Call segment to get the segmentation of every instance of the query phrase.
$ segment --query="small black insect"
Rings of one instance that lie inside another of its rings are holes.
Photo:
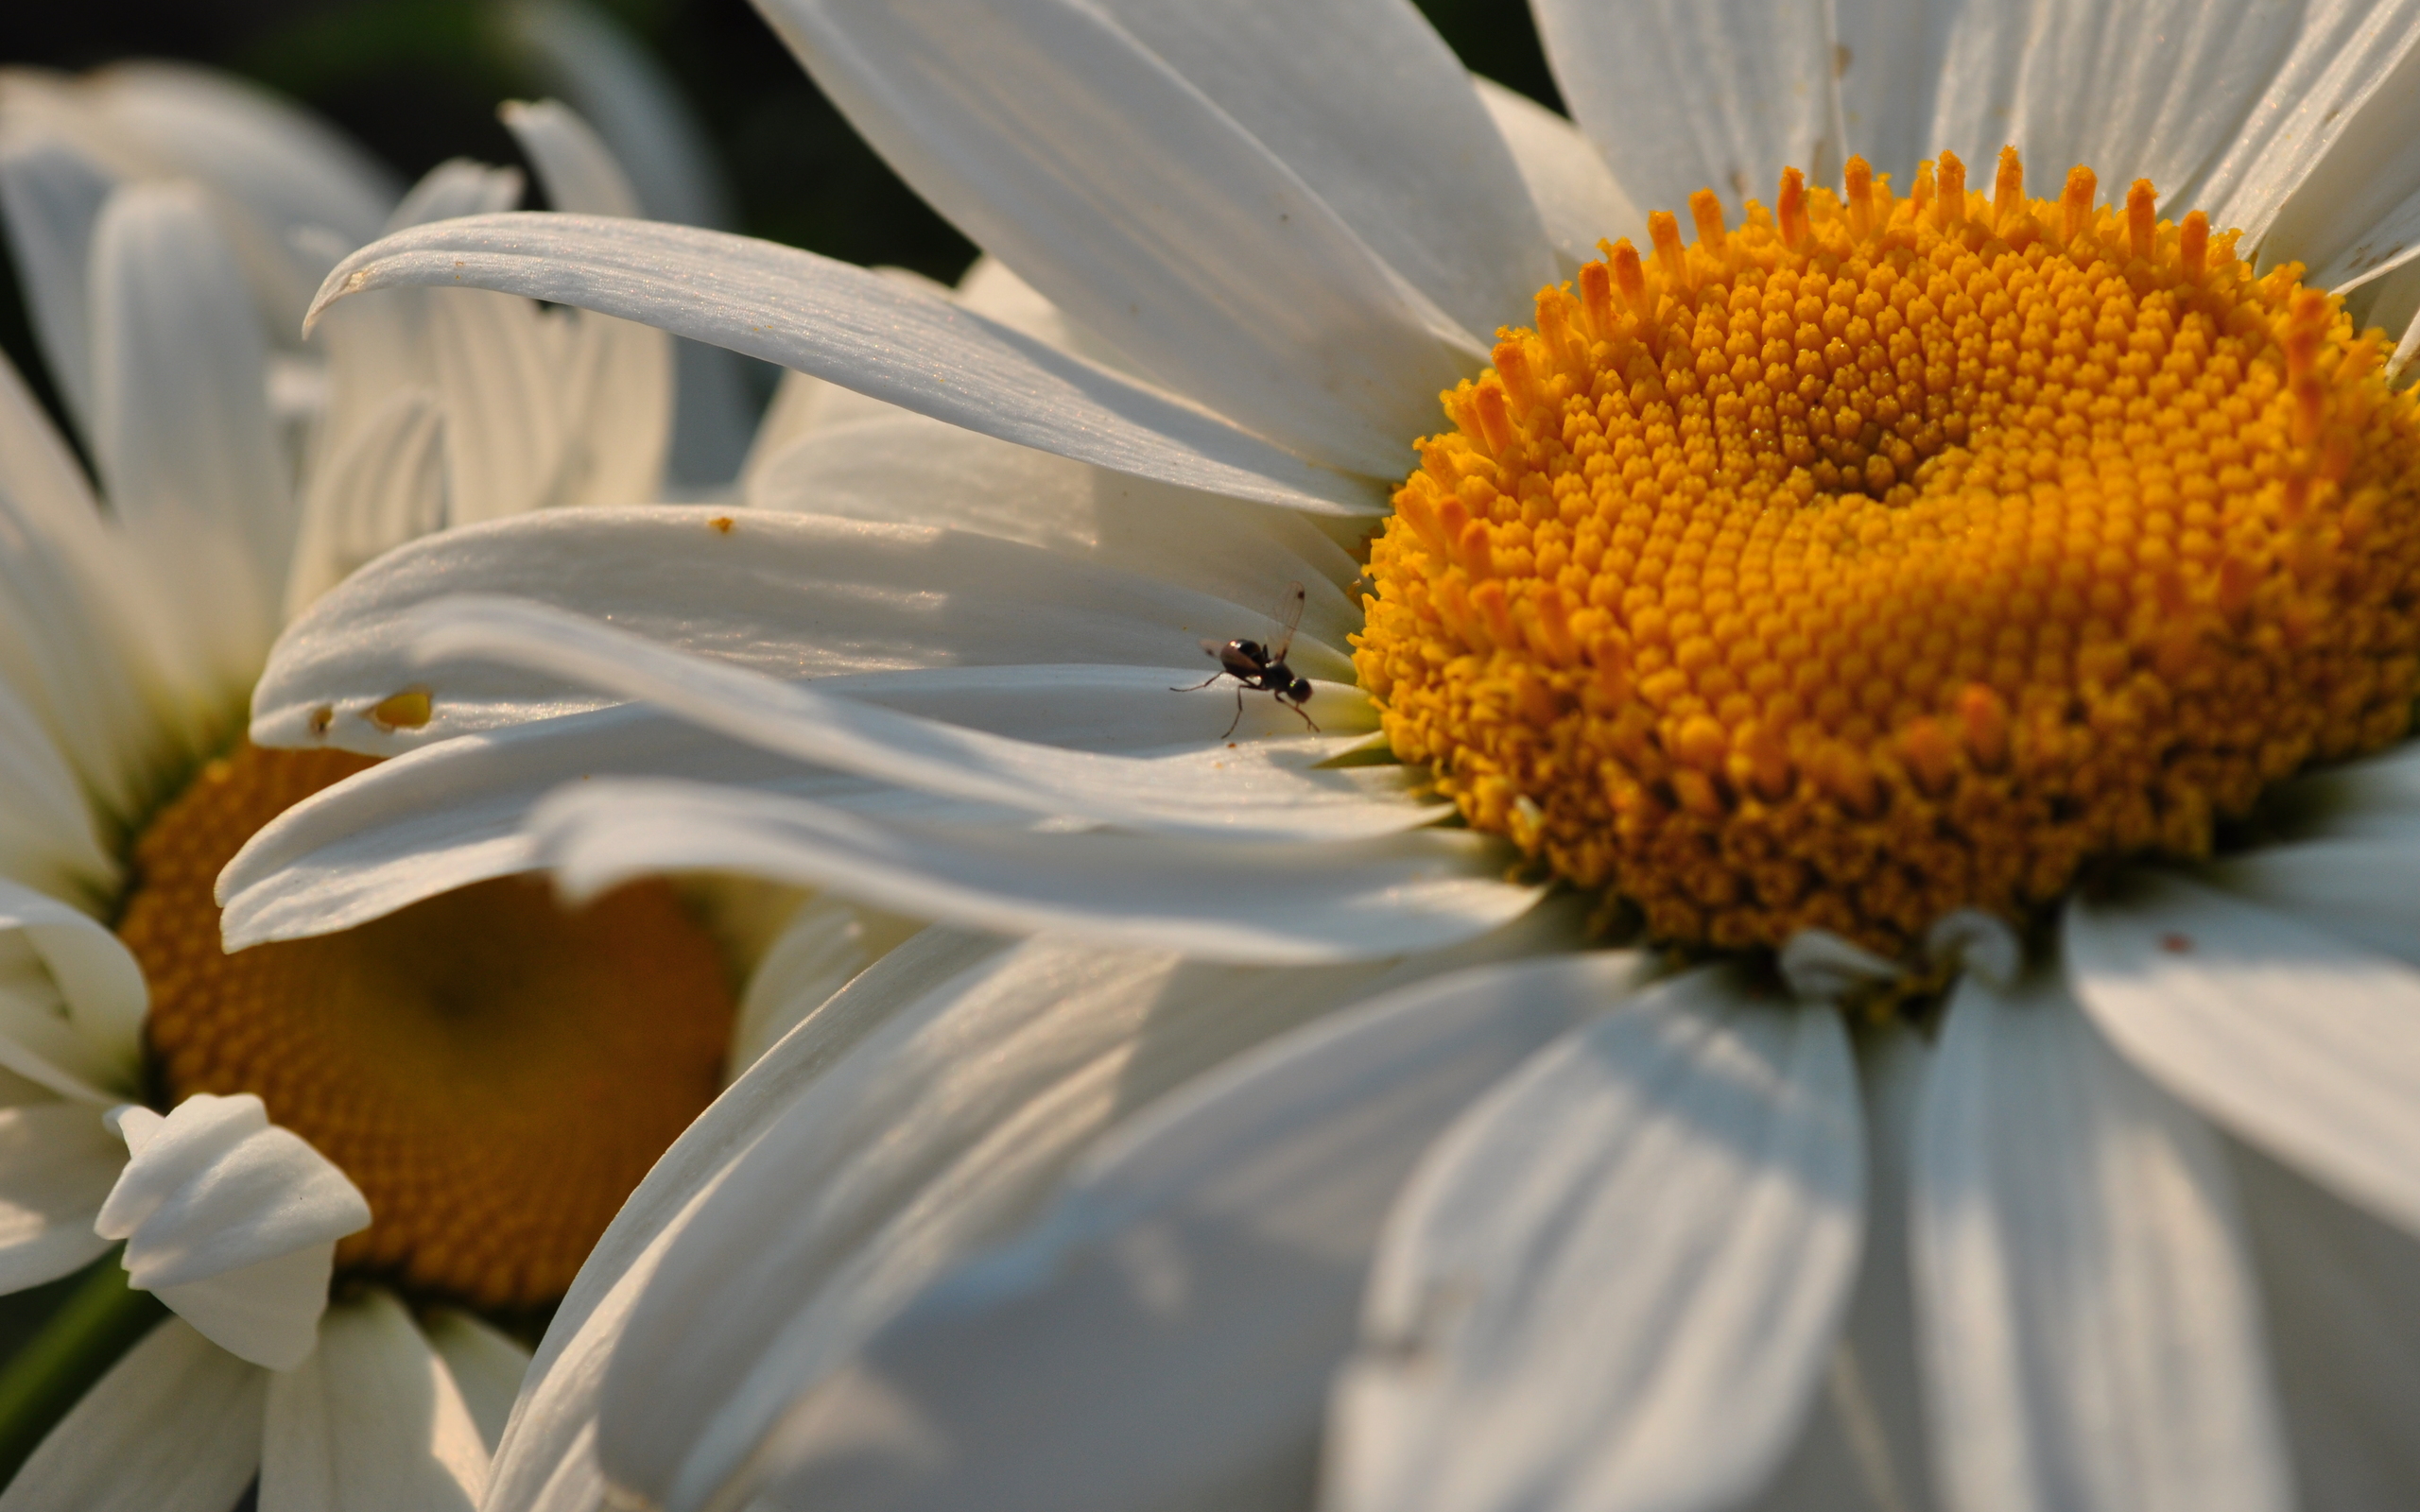
[[[1320,729],[1302,707],[1313,696],[1311,681],[1293,673],[1285,661],[1306,601],[1305,588],[1299,580],[1288,585],[1271,615],[1279,629],[1270,644],[1247,639],[1201,641],[1203,650],[1218,661],[1221,669],[1201,683],[1170,691],[1194,691],[1210,685],[1224,675],[1237,681],[1236,715],[1225,733],[1230,735],[1240,721],[1244,691],[1267,691],[1297,713],[1315,733]]]

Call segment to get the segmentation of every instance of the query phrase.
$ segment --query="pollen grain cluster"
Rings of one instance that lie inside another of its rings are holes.
[[[541,882],[514,877],[475,885],[340,934],[223,953],[213,889],[216,874],[253,833],[290,805],[370,764],[340,752],[267,750],[248,746],[209,766],[147,828],[135,847],[134,887],[118,930],[150,984],[149,1049],[166,1107],[194,1092],[256,1092],[269,1113],[345,1171],[372,1205],[372,1226],[338,1244],[337,1267],[490,1310],[528,1308],[557,1300],[631,1189],[717,1091],[734,1013],[718,951],[663,883],[639,884],[566,913]]]
[[[1955,157],[1924,165],[1906,198],[1853,159],[1839,197],[1786,173],[1775,204],[1729,228],[1712,194],[1693,197],[1694,243],[1668,213],[1651,216],[1651,257],[1617,243],[1572,285],[1540,291],[1535,329],[1502,332],[1491,371],[1442,397],[1454,429],[1427,439],[1374,552],[1357,665],[1399,757],[1425,765],[1474,826],[1508,835],[1560,880],[1633,903],[1657,938],[1720,947],[1774,946],[1813,926],[1905,956],[1942,915],[1967,906],[2022,921],[2106,855],[2208,853],[2217,823],[2304,764],[2381,747],[2405,732],[2420,674],[2420,420],[2332,298],[2300,285],[2296,265],[2257,276],[2200,214],[2160,221],[2147,181],[2109,206],[2079,167],[2058,199],[2027,199],[2015,152],[2007,151],[1993,194],[1969,193]]]

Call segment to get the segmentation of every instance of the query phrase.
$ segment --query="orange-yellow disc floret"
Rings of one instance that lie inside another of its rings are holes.
[[[1454,430],[1427,438],[1374,552],[1357,667],[1400,758],[1426,765],[1474,826],[1508,835],[1560,879],[1632,902],[1658,938],[1722,947],[1774,946],[1813,926],[1902,955],[1946,912],[1974,906],[2020,923],[2101,856],[2208,853],[2216,826],[2303,764],[2378,747],[2405,732],[2420,675],[2420,420],[2333,298],[2302,286],[2297,265],[2258,276],[2200,214],[2159,221],[2149,182],[2104,207],[2081,167],[2057,199],[2027,199],[2013,149],[1991,196],[1968,192],[1954,156],[1923,166],[1905,198],[1855,160],[1839,197],[1786,173],[1773,212],[1754,204],[1733,229],[1711,193],[1693,197],[1694,244],[1668,213],[1651,216],[1651,259],[1620,242],[1572,285],[1540,291],[1535,329],[1501,332],[1492,370],[1443,396]]]
[[[338,1245],[338,1267],[481,1307],[516,1310],[556,1301],[629,1192],[718,1089],[734,1010],[718,950],[662,882],[621,888],[578,913],[562,910],[544,883],[516,877],[468,886],[342,934],[224,953],[212,891],[217,873],[250,835],[290,805],[369,764],[341,752],[265,750],[248,746],[209,766],[148,826],[134,849],[134,885],[118,932],[144,968],[152,996],[147,1032],[166,1105],[196,1091],[258,1093],[269,1113],[345,1171],[371,1203],[372,1226]]]

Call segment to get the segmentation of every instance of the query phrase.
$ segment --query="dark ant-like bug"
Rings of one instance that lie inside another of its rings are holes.
[[[1267,691],[1299,715],[1315,733],[1320,729],[1302,707],[1314,694],[1309,679],[1295,675],[1285,661],[1306,601],[1305,587],[1298,581],[1288,585],[1271,616],[1280,628],[1273,642],[1268,645],[1249,639],[1201,640],[1202,649],[1219,662],[1220,670],[1201,683],[1169,691],[1193,691],[1209,686],[1222,677],[1232,677],[1237,681],[1236,715],[1221,739],[1231,735],[1240,721],[1244,691]]]

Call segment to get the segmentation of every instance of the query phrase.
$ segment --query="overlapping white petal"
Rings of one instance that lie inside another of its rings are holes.
[[[0,1108],[0,1292],[12,1293],[71,1273],[105,1252],[111,1242],[95,1232],[91,1223],[126,1160],[123,1143],[107,1128],[100,1109],[82,1102],[61,1101]]]
[[[1384,506],[1375,483],[1303,460],[1218,417],[882,275],[773,244],[692,229],[586,216],[482,216],[393,235],[353,255],[332,271],[315,311],[348,296],[394,285],[433,284],[499,289],[634,319],[815,374],[920,413],[1123,472],[1325,514],[1378,514]],[[1342,466],[1375,466],[1348,456]]]
[[[90,253],[94,224],[120,180],[71,144],[53,136],[14,134],[0,141],[0,199],[14,270],[27,292],[26,316],[41,344],[43,359],[75,424],[89,432],[95,411],[89,287]]]
[[[140,1085],[142,1026],[148,997],[140,967],[114,936],[92,918],[44,894],[13,883],[0,882],[0,1065],[65,1097],[103,1107],[122,1100]]]
[[[1365,1307],[1362,1351],[1337,1388],[1327,1496],[1340,1508],[1713,1508],[1741,1501],[1775,1469],[1806,1416],[1848,1302],[1863,1228],[1863,1135],[1848,1040],[1837,1016],[1754,1001],[1742,978],[1717,968],[1658,984],[1539,1054],[1462,1116],[1427,1154],[1388,1222]]]
[[[2055,971],[2042,971],[2007,992],[1969,976],[1956,988],[1919,1113],[1910,1228],[1922,1352],[1942,1498],[1956,1512],[2273,1512],[2291,1504],[2290,1485],[2261,1334],[2258,1302],[2225,1162],[2215,1134],[2106,1046]]]
[[[2411,1230],[2420,1231],[2420,971],[2287,918],[2168,876],[2145,876],[2121,897],[2071,902],[2063,932],[2075,992],[2108,1037],[2152,1077],[2207,1116],[2354,1201]]]
[[[428,1345],[441,1359],[484,1445],[477,1465],[482,1481],[486,1479],[487,1456],[501,1439],[531,1359],[527,1349],[490,1324],[459,1309],[439,1307],[419,1321]]]
[[[162,1322],[78,1400],[0,1493],[0,1512],[227,1512],[251,1481],[261,1461],[261,1434],[269,1374],[227,1353],[181,1318]]]
[[[1609,170],[1601,154],[1570,121],[1526,96],[1482,77],[1474,77],[1480,98],[1515,162],[1540,215],[1546,239],[1556,255],[1561,278],[1572,278],[1582,264],[1599,259],[1599,241],[1625,236],[1645,243],[1645,217]],[[1498,323],[1516,318],[1510,314],[1498,316]],[[1518,312],[1517,301],[1504,308]]]
[[[762,1463],[772,1505],[833,1507],[888,1505],[1098,1512],[1123,1507],[1234,1505],[1294,1500],[1308,1490],[1327,1384],[1353,1344],[1363,1280],[1385,1212],[1425,1145],[1469,1103],[1536,1050],[1621,997],[1639,971],[1634,956],[1572,955],[1457,973],[1374,999],[1244,1056],[1128,1125],[1080,1167],[1058,1200],[1024,1238],[940,1282],[868,1345],[859,1360],[801,1398]]]
[[[112,1113],[130,1156],[93,1226],[102,1237],[126,1241],[124,1262],[131,1285],[153,1292],[219,1346],[247,1360],[283,1371],[310,1354],[326,1297],[335,1241],[369,1225],[367,1202],[341,1171],[291,1132],[269,1124],[258,1096],[197,1093],[185,1099],[166,1116],[131,1105]]]
[[[430,665],[415,656],[406,623],[431,600],[459,593],[503,592],[612,619],[623,628],[673,646],[790,678],[926,666],[1094,662],[1170,668],[1202,665],[1200,639],[1254,633],[1266,626],[1266,607],[1235,605],[1126,572],[963,532],[777,514],[714,515],[690,507],[549,513],[441,533],[391,553],[319,601],[282,639],[254,689],[252,736],[261,745],[340,747],[386,756],[457,734],[594,708],[610,700],[583,687],[477,658]],[[387,729],[371,716],[389,696],[417,687],[432,695],[425,724]],[[1305,637],[1291,664],[1306,677],[1350,677],[1343,655]]]
[[[391,1294],[376,1289],[330,1309],[318,1327],[318,1346],[306,1358],[269,1376],[261,1449],[260,1507],[268,1512],[472,1512],[485,1488],[488,1455],[480,1435],[446,1366]]]

